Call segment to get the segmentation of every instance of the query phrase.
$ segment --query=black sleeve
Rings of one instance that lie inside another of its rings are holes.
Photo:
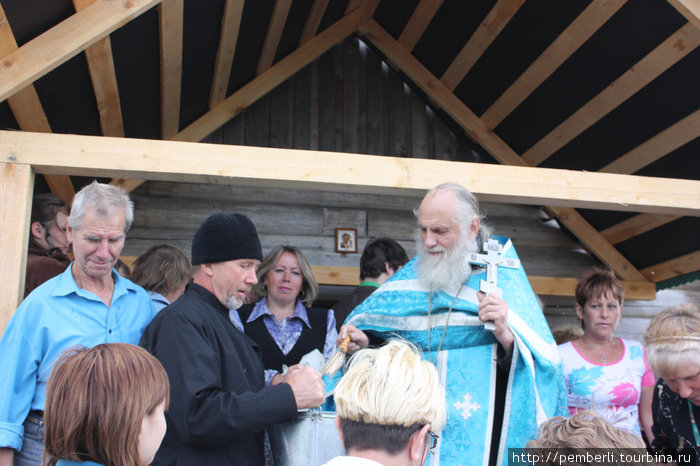
[[[141,344],[159,359],[169,376],[171,397],[168,415],[182,441],[205,448],[209,448],[228,442],[235,436],[259,431],[270,425],[297,417],[296,403],[290,385],[284,384],[252,390],[249,386],[245,372],[250,369],[243,360],[245,354],[241,354],[238,362],[235,354],[219,355],[218,342],[197,323],[191,322],[186,315],[179,313],[160,320],[155,328],[149,327],[144,334]],[[234,390],[222,391],[222,359],[232,360],[230,366],[240,367],[240,381]]]

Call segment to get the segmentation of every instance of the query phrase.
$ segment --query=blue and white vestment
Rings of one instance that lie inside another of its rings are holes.
[[[429,465],[487,465],[489,460],[496,388],[497,341],[478,318],[477,290],[481,279],[486,279],[485,269],[475,271],[462,289],[430,293],[417,278],[414,258],[351,313],[346,321],[370,335],[386,339],[399,336],[413,342],[423,350],[425,358],[435,362],[446,391],[448,412],[447,423],[440,435],[439,445],[431,454]],[[509,374],[497,464],[508,465],[508,448],[521,448],[536,435],[539,424],[551,416],[566,415],[566,388],[560,359],[550,331],[524,270],[521,266],[517,268],[498,267],[498,285],[509,308],[508,324],[514,335],[513,354]],[[503,237],[495,237],[503,247],[503,256],[513,259],[518,258],[510,239]],[[441,352],[436,353],[446,326]],[[431,303],[431,318],[427,319],[429,299]],[[453,311],[448,312],[454,300]]]

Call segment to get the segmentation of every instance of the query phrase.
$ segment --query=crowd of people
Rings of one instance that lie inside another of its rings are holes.
[[[329,461],[327,465],[509,465],[515,452],[562,448],[572,449],[616,448],[653,453],[681,464],[695,464],[700,447],[700,311],[692,303],[663,311],[652,320],[642,342],[614,337],[624,307],[624,287],[610,270],[592,267],[577,281],[575,306],[581,329],[556,343],[510,239],[491,234],[474,196],[459,184],[445,183],[430,190],[417,208],[416,257],[410,260],[402,246],[391,238],[370,239],[360,258],[360,286],[330,309],[313,307],[320,289],[302,249],[288,245],[276,246],[265,256],[253,221],[239,213],[218,213],[205,218],[193,236],[190,259],[171,245],[152,246],[123,272],[116,269],[134,214],[130,197],[119,188],[94,181],[77,193],[70,207],[54,195],[36,195],[32,209],[25,296],[0,339],[0,354],[5,370],[0,381],[0,465],[262,465],[271,460],[265,455],[266,428],[297,419],[300,412],[323,405],[336,407],[336,427],[346,453]],[[338,375],[323,378],[319,371],[345,340],[348,358]]]

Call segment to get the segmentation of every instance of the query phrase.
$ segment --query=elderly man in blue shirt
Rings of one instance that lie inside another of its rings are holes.
[[[123,248],[127,231],[133,221],[133,204],[121,189],[94,181],[75,196],[66,232],[67,238],[73,244],[74,260],[65,272],[53,278],[34,290],[23,302],[13,316],[0,340],[0,358],[3,362],[3,376],[0,380],[0,466],[19,465],[40,465],[43,452],[43,413],[46,391],[46,383],[55,360],[62,351],[76,345],[91,347],[101,343],[121,342],[138,344],[142,333],[154,315],[150,299],[145,290],[117,274],[113,269]]]

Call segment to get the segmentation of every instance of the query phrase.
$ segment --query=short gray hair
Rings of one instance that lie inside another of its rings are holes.
[[[73,199],[71,210],[68,221],[72,229],[77,230],[81,228],[84,216],[88,208],[93,207],[96,209],[98,215],[102,217],[109,217],[115,209],[123,209],[125,220],[125,225],[124,232],[128,231],[132,224],[134,215],[133,210],[133,203],[126,192],[122,189],[118,187],[94,181],[78,192]]]
[[[456,203],[455,215],[453,219],[462,229],[467,230],[470,226],[471,221],[476,217],[481,221],[479,236],[485,244],[492,235],[491,227],[485,223],[485,216],[480,212],[479,203],[475,196],[467,189],[458,183],[452,182],[446,182],[436,186],[429,191],[423,199],[440,191],[448,191],[453,193]],[[418,211],[417,207],[414,212],[417,218]]]

